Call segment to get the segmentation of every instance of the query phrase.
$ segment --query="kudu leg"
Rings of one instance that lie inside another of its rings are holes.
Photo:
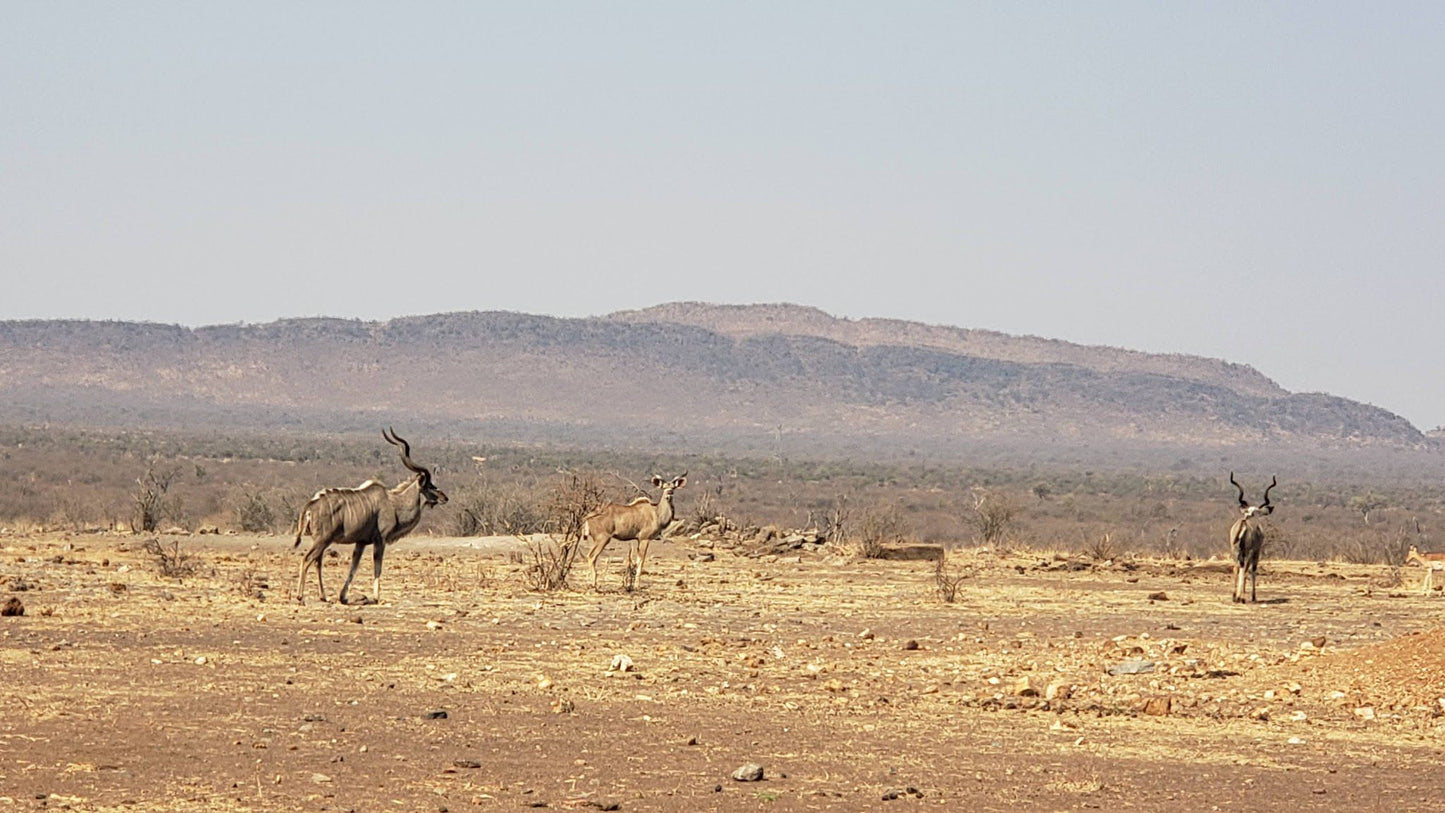
[[[317,573],[319,599],[325,604],[327,600],[322,573],[322,562],[324,558],[325,548],[313,546],[304,554],[299,570],[296,596],[297,602],[304,605],[304,583],[307,570],[314,565]]]
[[[339,600],[341,604],[349,604],[348,595],[349,588],[352,583],[360,561],[364,552],[364,545],[356,544],[353,548],[353,553],[348,574],[342,587],[339,596]]]
[[[377,542],[374,548],[373,555],[373,580],[372,603],[380,603],[380,581],[385,550],[385,542]]]
[[[596,566],[597,560],[610,540],[610,537],[605,536],[594,539],[593,544],[588,554],[588,562],[592,577],[592,587],[595,591],[598,587],[598,574]]]
[[[636,569],[633,581],[634,588],[640,588],[640,584],[650,539],[645,538],[637,542],[637,558]]]
[[[295,593],[296,601],[301,604],[304,604],[304,583],[307,570],[310,564],[309,552],[303,556],[299,571],[297,585]]]

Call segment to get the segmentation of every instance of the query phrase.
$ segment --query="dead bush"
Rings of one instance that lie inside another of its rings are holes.
[[[1123,551],[1122,546],[1116,542],[1111,533],[1102,533],[1095,537],[1086,539],[1082,546],[1082,553],[1090,559],[1096,562],[1104,562],[1111,561],[1119,557]]]
[[[461,490],[449,503],[455,507],[450,514],[448,531],[452,536],[466,537],[496,535],[522,535],[544,531],[545,511],[539,509],[534,495],[518,485],[493,487],[487,479],[479,479],[476,484]]]
[[[1019,509],[1016,503],[1006,495],[981,488],[973,490],[973,508],[967,518],[970,525],[974,528],[976,537],[980,543],[992,547],[998,548],[1003,546],[1014,526]]]
[[[278,519],[277,512],[260,492],[247,491],[241,493],[237,498],[233,513],[238,528],[242,531],[250,533],[268,533],[274,531]]]
[[[868,559],[881,558],[885,545],[902,543],[908,536],[907,520],[897,506],[889,506],[885,508],[875,508],[862,511],[858,520],[857,540],[854,546],[855,553],[862,558]]]
[[[179,581],[196,574],[204,564],[199,557],[182,550],[180,539],[173,540],[168,543],[162,541],[158,538],[153,537],[143,542],[143,551],[149,555],[161,576],[175,579]]]
[[[156,531],[165,517],[172,515],[172,507],[168,503],[167,494],[180,470],[177,465],[162,466],[158,459],[152,458],[143,475],[137,479],[137,489],[133,496],[134,510],[132,528],[136,533],[147,533]]]
[[[934,576],[935,585],[942,600],[947,603],[955,603],[959,589],[964,582],[975,575],[973,568],[949,562],[949,558],[946,554],[937,559]]]
[[[604,491],[596,477],[565,472],[547,500],[548,528],[546,535],[521,537],[525,548],[522,562],[524,575],[529,587],[534,591],[547,592],[565,588],[582,541],[582,530],[587,516],[604,502]]]

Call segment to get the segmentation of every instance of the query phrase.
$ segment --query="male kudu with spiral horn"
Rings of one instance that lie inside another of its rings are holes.
[[[1269,499],[1269,493],[1277,484],[1277,478],[1272,477],[1272,483],[1265,489],[1260,506],[1250,506],[1245,497],[1244,490],[1235,480],[1231,471],[1230,481],[1239,491],[1238,499],[1242,517],[1234,522],[1229,531],[1231,550],[1234,561],[1234,585],[1233,602],[1245,603],[1245,582],[1247,576],[1250,588],[1248,602],[1256,602],[1257,569],[1265,534],[1259,523],[1261,518],[1272,513],[1273,509]]]
[[[355,488],[329,488],[318,492],[300,511],[294,547],[298,547],[309,526],[313,541],[301,564],[296,593],[297,601],[304,603],[304,581],[308,567],[315,565],[321,601],[328,601],[321,574],[324,553],[332,544],[350,544],[354,546],[350,569],[339,595],[340,603],[347,604],[347,595],[365,548],[372,545],[374,574],[372,595],[368,603],[379,603],[381,574],[386,545],[410,533],[420,521],[423,508],[443,504],[447,501],[447,495],[434,485],[430,470],[414,463],[410,458],[410,445],[391,430],[383,430],[384,439],[399,447],[402,462],[415,476],[391,489],[376,481],[368,481]]]

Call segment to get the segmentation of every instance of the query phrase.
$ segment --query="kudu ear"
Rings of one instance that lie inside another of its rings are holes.
[[[663,479],[658,475],[654,474],[651,479],[651,482],[654,487],[659,487],[663,484]]]
[[[684,486],[686,482],[686,473],[674,479],[673,484],[673,488],[680,488]]]

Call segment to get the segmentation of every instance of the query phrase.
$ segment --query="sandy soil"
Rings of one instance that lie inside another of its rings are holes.
[[[282,537],[191,537],[181,540],[202,571],[182,580],[162,578],[137,538],[98,536],[0,536],[0,603],[18,598],[25,615],[0,618],[0,809],[454,811],[479,809],[780,810],[970,809],[975,810],[1443,809],[1438,767],[1445,756],[1445,601],[1396,585],[1386,568],[1266,562],[1257,606],[1233,606],[1222,567],[1146,561],[1098,567],[1054,557],[955,551],[949,566],[966,575],[954,604],[940,600],[929,562],[862,561],[825,552],[756,561],[719,550],[715,561],[692,561],[697,542],[657,544],[640,591],[621,591],[621,549],[610,549],[601,591],[528,592],[514,540],[409,539],[391,548],[379,606],[297,605],[292,594],[299,556]],[[764,766],[762,782],[735,782],[732,771],[750,761]],[[1108,668],[1139,659],[1155,664],[1150,673],[1109,675]],[[327,559],[328,588],[340,587],[345,559]],[[619,654],[632,659],[632,671],[608,670]]]

